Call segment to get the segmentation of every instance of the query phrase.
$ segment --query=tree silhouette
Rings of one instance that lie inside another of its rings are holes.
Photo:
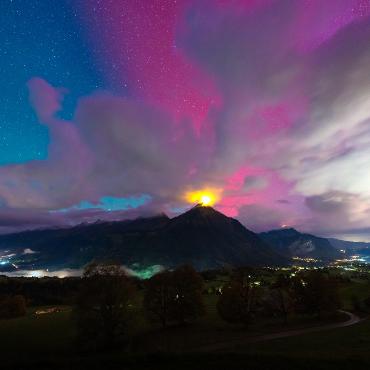
[[[170,272],[163,272],[153,276],[152,278],[147,281],[145,294],[143,304],[145,310],[152,321],[159,321],[164,329],[167,326],[168,322],[171,317],[171,305],[175,295]]]
[[[324,311],[328,313],[336,311],[340,306],[340,300],[338,290],[337,280],[328,274],[320,271],[310,271],[309,273],[298,275],[293,281],[294,296],[296,303],[297,310],[309,314],[316,314],[319,318]]]
[[[78,295],[74,312],[77,324],[78,331],[80,338],[86,347],[112,347],[122,342],[127,339],[129,323],[131,319],[130,302],[134,292],[134,288],[126,274],[118,264],[102,264],[92,263],[86,267],[83,275],[81,287]]]
[[[176,321],[183,324],[184,323],[195,319],[205,313],[202,295],[203,281],[201,277],[192,266],[185,265],[177,268],[172,274],[172,282],[174,290],[173,293],[174,295],[171,306],[171,317]]]
[[[294,302],[292,296],[292,282],[289,276],[285,274],[279,274],[276,279],[276,280],[272,285],[270,291],[270,302],[272,306],[274,313],[283,318],[284,323],[288,323],[288,315],[293,311],[294,307]]]
[[[253,274],[252,270],[246,269],[240,269],[234,275],[229,283],[226,284],[223,289],[222,294],[219,299],[217,305],[217,310],[223,320],[232,323],[242,323],[247,327],[250,323],[257,303],[258,283],[256,278]]]
[[[190,266],[181,266],[172,272],[163,272],[154,276],[147,282],[144,300],[144,307],[150,318],[154,321],[160,321],[163,327],[167,326],[169,322],[177,322],[181,324],[191,321],[204,314],[204,306],[202,296],[203,281],[200,275]]]

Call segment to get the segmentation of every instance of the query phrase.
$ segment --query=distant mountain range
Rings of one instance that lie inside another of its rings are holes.
[[[283,229],[257,234],[247,229],[238,221],[222,214],[211,207],[198,205],[188,211],[172,219],[163,214],[155,217],[115,222],[98,222],[91,224],[82,224],[71,228],[36,230],[0,236],[0,271],[41,269],[58,270],[67,268],[78,269],[93,260],[114,260],[132,268],[136,266],[147,267],[158,265],[170,268],[185,263],[190,263],[199,270],[217,268],[224,266],[268,266],[287,265],[292,261],[292,257],[311,258],[325,262],[344,257],[338,249],[343,249],[342,243],[350,243],[332,239],[330,240],[312,235],[301,233],[294,229]]]

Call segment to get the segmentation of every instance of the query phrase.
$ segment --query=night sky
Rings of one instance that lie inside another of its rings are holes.
[[[2,0],[0,6],[0,232],[90,222],[100,219],[122,219],[165,212],[171,217],[191,206],[187,193],[207,191],[217,196],[216,208],[256,231],[288,226],[325,236],[335,236],[351,240],[370,240],[370,0],[207,0],[201,1],[133,0]]]

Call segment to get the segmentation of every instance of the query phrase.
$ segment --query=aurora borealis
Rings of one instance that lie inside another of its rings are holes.
[[[74,224],[99,219],[121,219],[164,212],[172,216],[189,206],[184,196],[189,192],[210,188],[220,193],[216,208],[256,231],[287,226],[322,235],[370,241],[370,0],[208,0],[200,1],[134,0],[49,0],[5,0],[0,3],[1,14],[0,177],[0,232],[6,232],[23,229]]]

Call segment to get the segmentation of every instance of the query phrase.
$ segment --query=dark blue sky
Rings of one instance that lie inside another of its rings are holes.
[[[65,118],[70,118],[78,97],[88,94],[92,91],[104,88],[101,74],[88,45],[88,39],[79,22],[76,12],[70,1],[58,0],[35,1],[9,0],[0,1],[0,132],[0,164],[22,162],[37,159],[45,159],[47,155],[48,135],[47,128],[39,123],[34,112],[29,103],[26,84],[29,79],[35,76],[40,76],[55,86],[62,86],[70,90],[65,99],[63,114]]]

